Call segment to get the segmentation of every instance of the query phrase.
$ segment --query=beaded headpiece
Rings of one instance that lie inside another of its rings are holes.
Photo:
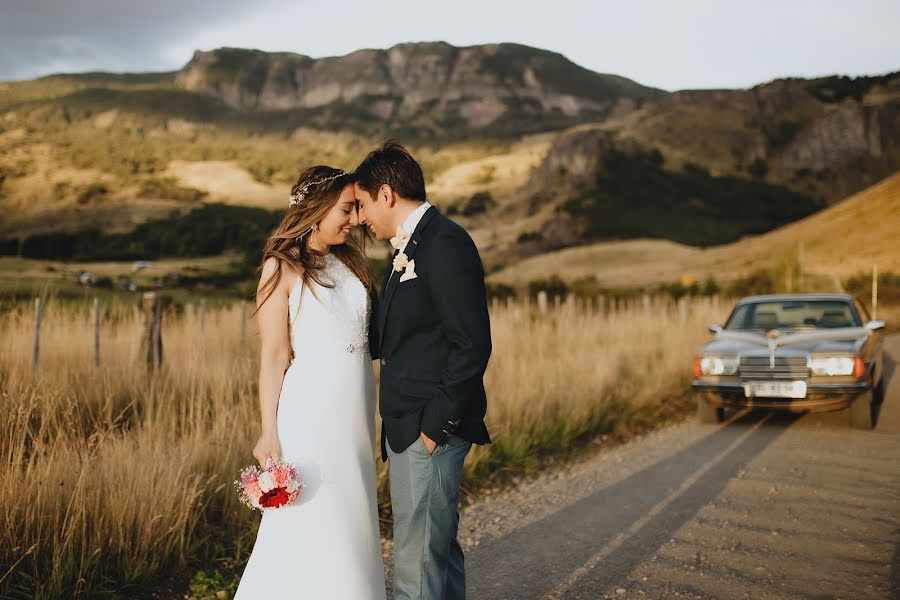
[[[311,187],[342,177],[349,174],[345,171],[339,169],[339,173],[335,175],[315,180],[304,185],[290,196],[289,201],[289,205],[292,206],[302,201]]]

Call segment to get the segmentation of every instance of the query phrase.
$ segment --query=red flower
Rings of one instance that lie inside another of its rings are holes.
[[[281,487],[277,487],[262,495],[259,500],[260,505],[265,508],[276,508],[286,504],[289,500],[289,495],[285,488]]]

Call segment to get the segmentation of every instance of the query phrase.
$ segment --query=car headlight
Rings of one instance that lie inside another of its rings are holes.
[[[703,375],[713,375],[717,376],[726,375],[734,375],[737,371],[740,360],[736,357],[701,357],[700,362],[700,370]]]
[[[843,376],[854,374],[855,359],[851,356],[811,356],[808,360],[808,366],[814,375]]]

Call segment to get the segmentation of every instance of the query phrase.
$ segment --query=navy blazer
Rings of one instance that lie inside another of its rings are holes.
[[[444,444],[452,433],[479,445],[491,442],[485,423],[486,395],[483,380],[492,348],[483,266],[475,244],[467,232],[432,206],[424,214],[410,238],[404,251],[408,258],[415,261],[416,278],[400,283],[402,272],[392,272],[392,264],[388,264],[380,298],[370,324],[370,349],[373,359],[381,359],[379,410],[382,420],[381,444],[382,460],[387,460],[386,438],[395,452],[402,452],[418,438],[421,431],[438,444]]]

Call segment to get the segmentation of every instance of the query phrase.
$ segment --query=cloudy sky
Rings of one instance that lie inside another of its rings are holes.
[[[536,2],[497,0],[381,0],[328,0],[0,0],[0,80],[27,79],[51,73],[99,70],[121,72],[176,70],[189,60],[194,50],[231,46],[295,52],[315,57],[340,55],[362,48],[386,48],[400,42],[444,40],[458,46],[507,41],[558,51],[579,64],[596,71],[623,75],[639,82],[669,90],[691,88],[746,87],[778,77],[880,74],[900,69],[900,0],[557,0]]]

